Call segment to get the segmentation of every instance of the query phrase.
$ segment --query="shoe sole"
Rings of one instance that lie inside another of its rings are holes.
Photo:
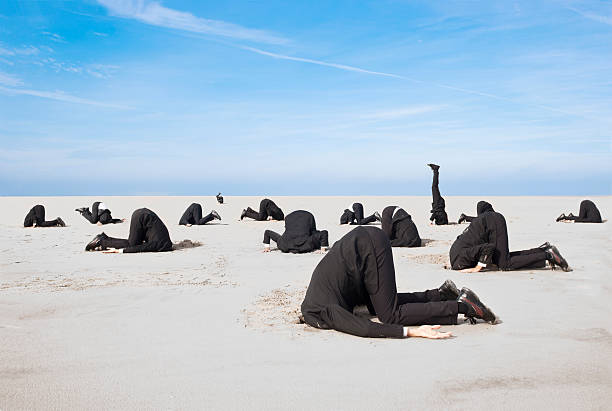
[[[494,324],[497,322],[497,316],[484,304],[481,301],[475,293],[469,289],[464,288],[458,300],[469,304],[476,312],[478,318],[482,319],[487,322]],[[489,318],[488,320],[485,316]],[[474,323],[471,319],[470,321]],[[463,298],[465,294],[465,298]]]
[[[556,247],[557,246],[551,246],[549,250],[550,250],[552,256],[554,261],[553,262],[554,264],[559,266],[562,270],[567,272],[571,270],[567,262],[561,255],[559,251]]]

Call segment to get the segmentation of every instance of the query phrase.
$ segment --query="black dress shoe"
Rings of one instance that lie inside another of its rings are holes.
[[[429,163],[431,164],[427,164],[431,169],[435,171],[439,169],[440,167],[440,166],[435,164]]]
[[[457,300],[460,294],[458,289],[453,281],[448,278],[438,289],[441,295],[443,301],[448,301]]]
[[[474,324],[476,322],[475,319],[481,319],[490,323],[494,324],[496,320],[496,316],[487,306],[483,304],[475,293],[469,289],[464,286],[461,290],[461,294],[457,300],[458,302],[466,304],[468,308],[468,313],[464,315]]]
[[[555,246],[551,246],[548,250],[546,250],[547,259],[550,263],[552,268],[555,269],[556,266],[560,266],[563,271],[568,272],[572,271],[567,262],[561,255],[559,251]]]
[[[373,215],[374,215],[377,221],[381,221],[382,220],[381,215],[377,212],[379,211],[375,211]]]
[[[244,209],[243,210],[241,214],[240,219],[240,220],[244,220],[243,219],[246,215],[246,211],[248,210]]]
[[[80,207],[82,208],[78,208],[74,210],[82,214],[84,211],[88,210],[88,207]]]
[[[213,210],[212,209],[211,214],[215,219],[221,220],[221,218],[219,214],[218,215],[217,211]]]
[[[563,212],[556,220],[556,222],[558,222],[566,219],[566,216]]]
[[[458,224],[460,224],[465,221],[466,221],[466,216],[463,212],[458,219]]]
[[[57,225],[60,227],[65,227],[66,225],[64,221],[59,217],[57,217],[56,222],[57,220]]]
[[[90,251],[101,250],[105,247],[102,246],[102,240],[106,238],[108,238],[108,237],[103,231],[103,233],[96,235],[86,246],[85,251]]]

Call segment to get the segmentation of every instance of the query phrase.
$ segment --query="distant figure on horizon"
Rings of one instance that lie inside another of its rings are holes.
[[[219,204],[223,204],[224,200],[223,195],[222,197],[221,192],[219,192],[216,196],[216,198]]]
[[[45,209],[43,205],[34,205],[27,214],[24,220],[24,227],[65,227],[66,225],[62,219],[58,217],[54,220],[49,221],[45,221]]]
[[[388,237],[392,247],[421,247],[421,240],[417,228],[410,215],[403,209],[397,206],[388,206],[383,210],[382,217],[382,229]]]
[[[495,212],[488,202],[480,201],[477,208],[482,211],[470,224],[451,246],[449,254],[452,269],[464,272],[477,272],[494,264],[500,269],[506,271],[526,269],[544,268],[548,263],[553,270],[557,265],[561,267],[563,271],[571,271],[566,260],[561,255],[558,249],[547,242],[536,248],[526,250],[509,252],[508,238],[506,221],[502,214]]]
[[[438,331],[440,324],[447,325],[456,324],[459,312],[475,323],[477,318],[494,323],[498,320],[493,312],[483,304],[475,293],[465,287],[460,292],[451,280],[446,280],[440,288],[413,293],[398,293],[391,245],[385,233],[377,227],[356,227],[337,241],[316,267],[313,273],[301,308],[302,320],[310,326],[322,329],[331,329],[362,337],[392,337],[396,338],[419,337],[436,339],[450,337],[452,333]],[[366,305],[370,314],[379,318],[380,324],[353,313],[354,308],[360,305]],[[414,325],[422,325],[418,328],[407,328]]]
[[[285,218],[285,232],[281,235],[271,230],[265,230],[263,242],[264,244],[264,252],[270,252],[270,240],[275,241],[279,250],[285,253],[307,253],[317,250],[326,251],[328,244],[328,234],[327,230],[318,231],[316,227],[315,218],[310,212],[303,210],[298,210],[288,214]]]
[[[571,213],[568,215],[562,214],[555,220],[558,222],[593,223],[602,223],[601,215],[598,209],[594,203],[590,200],[583,200],[580,204],[579,212],[579,216],[575,216]]]
[[[340,218],[340,224],[361,225],[366,225],[375,221],[381,221],[381,215],[376,211],[370,216],[364,218],[364,209],[362,203],[357,202],[352,205],[353,212],[346,208]]]
[[[183,214],[179,221],[179,225],[191,226],[192,225],[203,225],[215,219],[221,220],[220,215],[214,210],[204,217],[202,217],[202,208],[200,204],[196,203],[192,203],[186,210]]]
[[[146,208],[142,208],[134,211],[131,218],[129,235],[128,239],[121,239],[108,237],[104,232],[98,235],[86,245],[85,251],[103,251],[113,247],[117,253],[122,248],[124,253],[153,252],[163,252],[172,250],[172,244],[167,227],[157,215],[152,211]]]
[[[113,219],[110,211],[103,202],[94,202],[92,206],[92,210],[90,213],[89,207],[83,207],[74,210],[79,212],[83,217],[93,224],[97,223],[101,225],[112,223],[112,224],[121,223],[125,221],[125,219]]]
[[[243,210],[239,219],[242,220],[246,217],[251,218],[257,221],[264,221],[270,219],[281,221],[284,220],[284,216],[283,211],[271,200],[266,198],[260,201],[259,213],[249,207]]]
[[[480,216],[483,212],[487,211],[490,206],[492,210],[492,207],[488,202],[484,201],[479,201],[477,204],[477,216]],[[459,218],[458,220],[458,224],[460,224],[464,222],[471,222],[478,217],[469,216],[462,213]]]
[[[435,164],[427,164],[433,171],[432,194],[433,199],[432,206],[430,221],[435,221],[435,225],[444,225],[448,224],[448,217],[445,211],[445,199],[441,196],[439,188],[439,170],[440,166]]]

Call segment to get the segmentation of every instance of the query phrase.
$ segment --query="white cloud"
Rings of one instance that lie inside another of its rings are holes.
[[[49,39],[55,42],[60,43],[66,43],[65,39],[60,35],[55,33],[49,32],[43,32],[42,34],[46,35]]]
[[[24,95],[59,101],[78,104],[82,104],[101,107],[125,110],[130,110],[131,108],[126,106],[109,103],[87,99],[67,94],[61,91],[52,91],[54,92],[26,89],[2,87],[0,85],[0,93],[8,95]]]
[[[368,70],[357,67],[341,64],[326,62],[318,60],[291,56],[279,54],[247,46],[238,46],[241,48],[258,54],[280,59],[301,62],[340,69],[343,70],[387,77],[417,81],[413,79],[399,75],[388,73]]]
[[[612,15],[606,16],[607,15],[602,15],[587,11],[583,11],[575,8],[569,7],[568,8],[568,9],[573,11],[588,19],[602,23],[608,25],[612,25]]]
[[[100,64],[92,64],[86,67],[86,72],[92,76],[102,79],[107,79],[113,76],[113,75],[120,67],[116,65]]]
[[[31,55],[35,55],[39,53],[39,49],[34,46],[26,46],[18,48],[14,48],[10,49],[5,47],[0,43],[0,56],[4,55],[5,56],[9,56],[24,55],[26,56]]]
[[[0,45],[0,55],[9,56],[13,56],[15,53],[11,50],[5,48]]]
[[[0,84],[13,87],[22,85],[23,83],[19,78],[13,75],[6,73],[0,71]]]
[[[195,16],[188,12],[179,11],[162,6],[160,2],[144,0],[97,0],[102,6],[106,7],[110,14],[121,17],[134,19],[150,25],[175,29],[191,32],[265,43],[278,44],[288,43],[286,39],[263,30],[251,29],[223,21],[207,19]]]
[[[305,58],[290,56],[271,52],[247,46],[236,46],[242,49],[253,52],[258,54],[275,58],[335,68],[342,70],[356,72],[366,74],[393,78],[410,81],[415,83],[428,85],[439,88],[450,90],[464,94],[469,94],[507,102],[520,105],[534,107],[544,110],[573,116],[586,117],[584,114],[562,110],[554,107],[538,104],[525,103],[514,99],[490,93],[483,92],[476,90],[463,88],[441,83],[420,80],[402,75],[385,72],[373,71],[353,66]]]

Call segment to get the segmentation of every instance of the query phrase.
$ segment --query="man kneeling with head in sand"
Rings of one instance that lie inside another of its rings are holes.
[[[130,224],[130,230],[128,239],[121,239],[109,237],[104,233],[97,235],[92,241],[88,243],[85,249],[87,251],[103,251],[109,248],[116,249],[109,252],[118,252],[122,248],[124,253],[153,252],[163,252],[172,250],[172,243],[170,239],[168,229],[159,217],[152,211],[146,208],[142,208],[133,212]]]
[[[479,299],[474,292],[464,287],[460,292],[453,282],[448,279],[440,288],[414,293],[397,293],[392,250],[388,237],[383,231],[375,227],[358,227],[342,237],[319,263],[313,273],[301,310],[304,322],[316,328],[331,329],[362,337],[419,337],[437,339],[450,337],[452,333],[439,331],[440,325],[456,324],[460,313],[475,322],[478,318],[495,324],[497,318]],[[376,323],[352,313],[357,305],[367,305],[370,314],[377,316],[381,323]],[[422,325],[417,328],[408,328],[414,325]]]
[[[561,267],[563,271],[571,271],[567,262],[561,255],[556,247],[547,242],[536,248],[525,250],[509,252],[507,226],[503,215],[494,211],[492,205],[484,201],[480,201],[477,206],[479,214],[456,240],[451,247],[449,254],[452,269],[464,272],[478,272],[492,264],[505,271],[524,269],[544,268],[548,264],[553,269],[557,266]]]
[[[264,244],[264,252],[270,252],[270,240],[276,241],[279,250],[285,253],[306,253],[318,250],[325,252],[328,246],[328,234],[327,230],[317,231],[316,224],[314,216],[309,212],[304,210],[297,210],[287,215],[285,219],[285,232],[281,235],[271,230],[265,230],[263,242]]]

